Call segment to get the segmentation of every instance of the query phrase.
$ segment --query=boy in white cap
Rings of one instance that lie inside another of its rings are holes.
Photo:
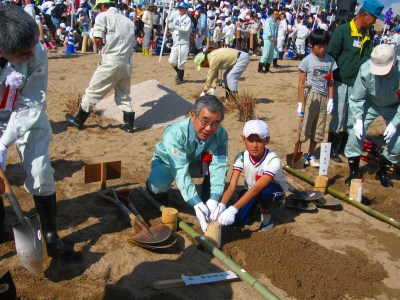
[[[216,49],[223,47],[222,46],[222,22],[221,20],[217,20],[216,22],[216,26],[214,30],[213,37],[214,44]]]
[[[212,216],[213,219],[217,219],[223,225],[243,226],[249,222],[250,215],[254,210],[258,202],[261,208],[261,218],[260,231],[269,231],[273,229],[274,225],[274,212],[279,208],[283,206],[285,199],[285,191],[288,190],[288,185],[284,176],[280,159],[275,153],[266,147],[270,141],[270,137],[268,125],[263,120],[251,120],[245,123],[242,137],[246,150],[237,154],[233,167],[233,171],[228,188],[224,193],[220,203]],[[241,172],[245,172],[245,187],[239,194],[238,198],[227,210],[226,208],[236,189]]]
[[[376,179],[380,181],[381,185],[388,188],[393,187],[393,183],[388,176],[387,172],[391,165],[400,163],[400,130],[397,129],[400,127],[400,69],[398,61],[400,57],[396,57],[394,50],[390,45],[382,44],[374,48],[370,59],[361,66],[353,87],[353,92],[349,99],[349,121],[354,124],[352,128],[349,132],[349,137],[345,149],[345,156],[349,159],[350,174],[345,183],[349,186],[352,179],[359,177],[359,168],[360,156],[363,150],[363,141],[369,126],[377,117],[382,116],[387,125],[383,135],[387,145],[379,159],[379,169],[376,175]]]

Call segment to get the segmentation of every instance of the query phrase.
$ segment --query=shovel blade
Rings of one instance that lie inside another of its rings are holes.
[[[338,199],[330,195],[325,195],[321,198],[319,199],[314,203],[318,206],[325,207],[337,206],[340,205],[341,201]]]
[[[295,169],[303,169],[304,165],[304,161],[303,152],[296,152],[298,153],[294,153],[288,154],[286,155],[287,165],[292,168]]]
[[[323,193],[319,191],[309,190],[296,190],[291,196],[292,200],[293,199],[308,201],[312,201],[317,200],[323,197],[324,195]]]
[[[43,271],[43,253],[42,242],[41,227],[40,220],[38,214],[29,217],[25,217],[25,222],[21,222],[13,226],[13,229],[17,253],[23,265],[31,272],[37,275]]]
[[[147,244],[154,244],[162,242],[168,239],[171,235],[171,229],[163,224],[162,223],[149,227],[151,234],[143,230],[138,232],[129,239],[131,239],[140,243]]]

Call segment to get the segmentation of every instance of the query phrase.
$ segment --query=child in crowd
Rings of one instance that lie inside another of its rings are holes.
[[[217,20],[216,22],[216,26],[214,30],[213,37],[213,38],[215,45],[216,49],[221,48],[222,46],[222,22],[221,20]]]
[[[270,140],[270,136],[268,126],[264,121],[258,120],[252,120],[245,123],[242,137],[246,150],[238,154],[235,159],[233,167],[233,173],[228,188],[224,193],[220,203],[212,215],[212,219],[217,219],[223,225],[228,225],[241,226],[248,223],[250,215],[259,203],[261,208],[261,220],[260,231],[269,231],[273,229],[274,225],[274,212],[279,208],[283,206],[285,199],[285,192],[288,188],[279,157],[272,151],[266,147]],[[245,179],[245,187],[239,194],[238,199],[229,208],[225,210],[236,189],[240,175],[244,171]]]
[[[49,32],[48,26],[44,24],[42,28],[43,28],[43,36],[44,40],[43,40],[42,44],[46,50],[52,49],[56,49],[56,45],[55,47],[53,43],[52,44],[52,40],[51,36]]]
[[[144,38],[144,32],[142,31],[140,31],[138,36],[137,39],[136,52],[142,52],[143,47],[142,49]]]
[[[317,143],[321,143],[324,139],[324,135],[326,123],[327,114],[331,114],[333,109],[333,101],[334,83],[332,73],[338,67],[333,57],[326,53],[330,37],[328,32],[322,29],[317,29],[311,32],[309,39],[311,48],[311,54],[304,58],[299,65],[300,72],[298,86],[298,112],[300,116],[304,113],[304,122],[302,128],[300,141],[303,143],[310,139],[309,149],[305,157],[305,166],[310,165],[314,167],[319,167],[319,163],[314,154]],[[313,86],[304,107],[303,108],[304,96],[304,87],[305,81]]]

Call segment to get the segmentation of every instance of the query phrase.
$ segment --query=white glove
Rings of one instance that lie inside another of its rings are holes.
[[[3,171],[7,170],[6,169],[6,162],[8,151],[8,150],[0,141],[0,166]]]
[[[297,113],[298,111],[299,116],[303,116],[301,115],[305,112],[302,112],[302,102],[298,102]]]
[[[209,218],[210,214],[210,212],[207,206],[207,205],[202,202],[200,202],[200,203],[194,206],[195,211],[196,215],[200,223],[201,229],[205,232],[208,226],[208,224],[206,218]]]
[[[222,213],[218,219],[218,223],[219,222],[224,226],[233,224],[235,220],[235,215],[237,214],[238,210],[235,206],[232,205],[226,210]]]
[[[386,128],[383,135],[384,135],[384,140],[388,142],[395,134],[397,130],[397,128],[390,122]]]
[[[217,209],[219,202],[211,199],[209,199],[206,203],[206,205],[208,208],[210,212],[210,216],[212,216],[215,210]]]
[[[215,92],[214,88],[210,88],[208,92],[206,93],[209,95],[214,95],[215,93]]]
[[[329,99],[327,105],[327,114],[331,114],[333,110],[334,106],[333,99]]]
[[[226,205],[222,203],[219,203],[217,208],[215,209],[214,213],[211,214],[211,220],[217,220],[217,219],[226,209]]]
[[[200,97],[205,96],[205,92],[203,90],[202,93],[201,92]]]
[[[361,140],[363,135],[363,126],[364,128],[363,121],[361,120],[357,120],[355,124],[354,125],[354,132],[357,138],[357,139]]]

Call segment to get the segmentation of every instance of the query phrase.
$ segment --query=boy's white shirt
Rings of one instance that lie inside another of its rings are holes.
[[[254,186],[258,178],[262,176],[268,176],[272,177],[274,181],[280,185],[286,192],[289,187],[287,183],[283,172],[280,158],[276,154],[276,153],[266,148],[263,158],[259,162],[255,162],[248,151],[240,152],[236,157],[233,166],[233,170],[244,172],[245,178],[245,188],[249,189]]]

